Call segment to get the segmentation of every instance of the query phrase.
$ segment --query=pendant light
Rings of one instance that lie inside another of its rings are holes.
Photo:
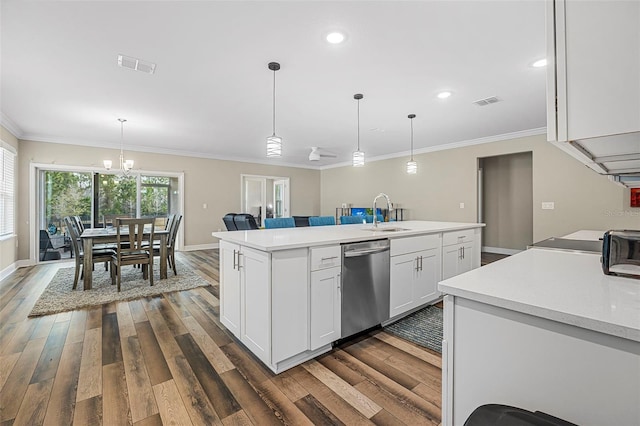
[[[120,122],[121,132],[121,138],[119,162],[121,172],[124,176],[128,176],[134,165],[134,160],[125,160],[124,158],[123,143],[124,145],[123,130],[124,123],[128,120],[119,117],[118,121]],[[104,160],[103,163],[105,170],[111,170],[112,166],[112,160]]]
[[[353,99],[357,100],[357,150],[353,152],[352,163],[354,167],[360,167],[364,166],[365,162],[365,153],[360,150],[360,100],[364,98],[362,94],[355,94]]]
[[[270,158],[281,157],[282,151],[282,138],[276,135],[275,131],[276,117],[276,73],[280,68],[280,64],[276,62],[271,62],[268,64],[268,68],[273,71],[273,132],[272,136],[267,137],[267,157]]]
[[[413,158],[413,119],[417,116],[414,114],[409,114],[408,117],[410,119],[411,127],[411,156],[410,161],[407,162],[406,167],[406,172],[409,174],[416,174],[417,172],[417,163]]]

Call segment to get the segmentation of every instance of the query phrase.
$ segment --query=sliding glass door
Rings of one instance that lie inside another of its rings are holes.
[[[56,260],[69,258],[71,254],[67,231],[63,220],[64,216],[79,216],[87,228],[113,226],[116,217],[155,217],[157,226],[165,226],[167,215],[180,213],[181,198],[179,192],[179,178],[175,176],[167,176],[150,173],[125,176],[118,174],[61,170],[49,170],[39,169],[38,174],[38,190],[39,196],[38,225],[40,261]]]

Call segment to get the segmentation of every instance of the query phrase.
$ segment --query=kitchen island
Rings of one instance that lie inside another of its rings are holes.
[[[539,410],[580,425],[640,425],[640,280],[603,275],[598,253],[582,253],[534,248],[440,283],[439,290],[445,294],[443,357],[443,425],[461,425],[476,407],[490,403],[511,405],[533,411]]]
[[[443,277],[448,278],[480,266],[481,228],[484,224],[420,221],[381,223],[378,228],[365,224],[223,232],[213,232],[213,236],[220,239],[220,320],[239,340],[271,370],[278,373],[330,350],[333,342],[343,337],[341,330],[341,290],[342,244],[390,239],[389,323],[442,298],[436,286]]]

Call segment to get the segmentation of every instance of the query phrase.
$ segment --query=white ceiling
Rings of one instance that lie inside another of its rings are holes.
[[[201,156],[316,167],[348,162],[356,144],[356,92],[365,94],[361,104],[361,148],[369,159],[409,151],[409,113],[414,113],[415,150],[545,127],[545,68],[532,68],[530,63],[545,56],[544,1],[354,1],[260,1],[64,2],[7,0],[1,5],[1,123],[25,139],[119,148],[120,133],[117,117],[125,117],[125,150],[172,152]],[[266,65],[273,60],[282,64],[277,74],[277,134],[283,138],[283,157],[278,160],[265,159],[265,138],[271,134],[272,73]],[[117,54],[135,57],[158,64],[154,76],[117,67]],[[323,158],[319,163],[307,161],[311,146],[318,146],[337,154],[337,158]],[[347,33],[347,41],[341,45],[329,45],[323,35],[336,28]],[[478,108],[473,101],[495,95],[504,102]],[[447,100],[438,99],[435,95],[445,89],[455,93]]]

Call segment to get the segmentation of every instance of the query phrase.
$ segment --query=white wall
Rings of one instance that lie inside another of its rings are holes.
[[[597,174],[546,141],[546,135],[538,135],[427,153],[413,156],[419,166],[418,175],[407,175],[405,171],[406,157],[369,162],[363,168],[343,167],[323,170],[321,176],[322,215],[335,215],[335,208],[344,203],[369,207],[378,192],[386,192],[395,204],[408,209],[408,218],[425,220],[477,222],[477,168],[478,158],[529,151],[533,153],[533,242],[553,236],[560,236],[582,229],[604,230],[618,228],[640,229],[640,209],[629,208],[629,190],[609,181],[607,177]],[[555,201],[555,210],[541,210],[542,201]],[[459,203],[464,203],[464,209],[459,208]]]

